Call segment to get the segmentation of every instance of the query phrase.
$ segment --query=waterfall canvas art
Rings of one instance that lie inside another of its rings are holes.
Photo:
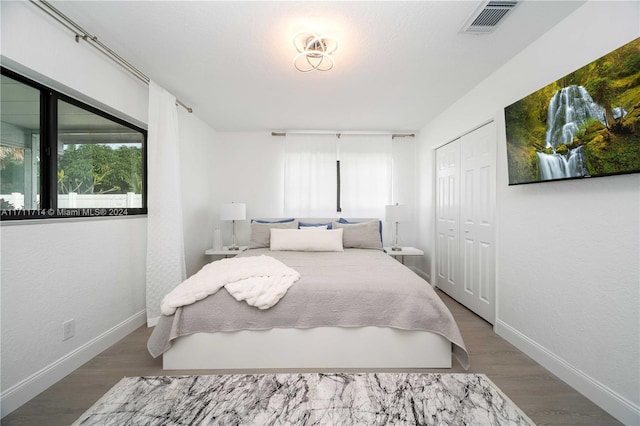
[[[511,185],[563,179],[570,179],[640,172],[640,37],[505,108],[505,116],[509,181]]]

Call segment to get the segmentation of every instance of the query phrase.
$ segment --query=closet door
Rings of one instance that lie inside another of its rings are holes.
[[[459,301],[489,322],[494,324],[495,316],[495,227],[494,223],[495,209],[495,181],[496,137],[494,124],[490,123],[460,138],[460,177],[460,259],[462,286]]]
[[[496,183],[495,178],[496,140],[495,126],[492,122],[436,150],[436,286],[492,324],[495,319],[495,226],[494,222],[496,201],[495,194]]]
[[[437,199],[436,204],[436,286],[455,298],[459,298],[460,291],[459,278],[459,203],[459,140],[456,140],[436,150],[436,195]]]

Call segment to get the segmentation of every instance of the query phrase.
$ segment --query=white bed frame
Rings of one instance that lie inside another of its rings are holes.
[[[437,334],[425,331],[412,331],[380,327],[341,328],[336,327],[320,327],[307,329],[274,329],[262,331],[247,330],[232,332],[200,333],[184,336],[174,340],[170,349],[163,354],[163,368],[168,370],[181,369],[280,369],[284,368],[309,369],[332,368],[452,368],[451,343],[445,338]]]

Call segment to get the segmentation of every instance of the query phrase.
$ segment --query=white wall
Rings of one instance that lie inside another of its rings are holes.
[[[148,97],[148,90],[145,85],[86,43],[76,43],[72,33],[29,2],[4,2],[0,5],[2,14],[1,19],[1,42],[2,65],[10,68],[25,67],[32,71],[28,77],[84,101],[90,101],[93,105],[129,120],[134,119],[137,124],[147,123]]]
[[[247,219],[262,217],[282,217],[284,202],[284,138],[271,136],[270,132],[218,132],[219,150],[216,154],[223,160],[215,167],[213,179],[216,183],[214,207],[214,224],[222,231],[224,245],[231,245],[232,226],[230,222],[219,220],[220,206],[225,203],[236,202],[246,203],[246,211]],[[249,242],[250,229],[249,220],[236,222],[236,236],[238,244],[245,245]]]
[[[416,247],[417,243],[417,226],[419,222],[418,185],[417,179],[418,173],[417,149],[418,145],[418,139],[406,137],[394,139],[392,147],[393,165],[392,184],[392,203],[407,204],[410,210],[410,218],[408,223],[399,223],[399,245]],[[424,267],[422,257],[405,257],[403,262],[428,281],[430,279],[429,270]],[[393,245],[393,224],[389,222],[382,222],[387,231],[383,233],[385,245]]]
[[[183,230],[187,276],[192,275],[213,259],[203,254],[205,250],[211,248],[213,243],[213,231],[218,215],[215,210],[217,205],[216,196],[218,189],[224,186],[221,181],[213,177],[214,173],[219,170],[224,161],[222,146],[219,141],[217,133],[208,125],[195,115],[187,113],[183,108],[178,108],[182,197],[184,229]]]
[[[284,217],[284,148],[285,138],[280,136],[272,136],[268,130],[263,132],[218,132],[217,136],[223,160],[214,171],[214,181],[221,183],[215,193],[216,201],[214,205],[216,219],[219,218],[220,204],[232,202],[243,202],[247,204],[247,219]],[[410,138],[394,140],[392,154],[394,163],[393,182],[393,202],[406,203],[415,206],[414,199],[416,190],[415,167],[415,141]],[[250,236],[250,226],[249,220],[236,223],[236,235],[239,244],[247,244]],[[415,229],[412,223],[400,227],[401,241],[403,245],[413,245],[415,241]],[[223,231],[224,245],[231,243],[231,223],[217,221],[217,225]],[[385,229],[383,233],[386,242],[391,240],[389,230]],[[418,212],[413,212],[414,220]]]
[[[1,229],[2,248],[1,252],[2,380],[2,415],[7,414],[119,339],[143,324],[145,257],[146,218],[66,222],[53,221],[35,224],[3,225]],[[75,319],[75,337],[62,342],[62,323],[70,319]]]
[[[45,222],[3,223],[0,228],[1,250],[1,364],[2,416],[7,414],[145,322],[146,216],[132,218],[83,219],[72,221],[49,220]],[[2,65],[140,126],[147,127],[148,88],[87,44],[75,42],[72,34],[28,2],[1,2]],[[179,108],[180,127],[185,247],[187,271],[192,274],[208,261],[202,252],[210,246],[213,227],[213,212],[211,205],[215,195],[214,187],[218,182],[212,180],[213,171],[220,163],[216,132],[195,116]],[[75,318],[75,337],[62,342],[62,322]]]
[[[5,415],[143,323],[146,237],[146,218],[93,220],[1,225],[1,256],[2,402],[2,415]],[[75,43],[72,34],[62,28],[28,2],[2,2],[2,64],[64,92],[134,120],[136,124],[146,122],[147,108],[147,91],[145,87],[93,51],[91,47]],[[62,322],[75,318],[75,336],[62,343]]]
[[[623,2],[589,2],[522,52],[422,129],[420,152],[420,203],[421,207],[420,246],[431,253],[433,237],[433,184],[434,148],[451,140],[488,119],[495,119],[498,131],[497,188],[498,203],[497,268],[498,303],[496,331],[626,424],[638,424],[640,413],[640,190],[640,174],[627,175],[508,187],[503,108],[534,91],[628,42],[640,36],[640,2]]]

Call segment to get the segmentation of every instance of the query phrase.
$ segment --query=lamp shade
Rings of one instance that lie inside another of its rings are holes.
[[[405,222],[409,220],[409,210],[407,205],[402,205],[396,204],[394,205],[389,205],[385,206],[385,217],[387,221],[392,222]]]
[[[220,220],[246,220],[246,203],[230,203],[228,204],[223,204],[221,208],[220,215]]]

